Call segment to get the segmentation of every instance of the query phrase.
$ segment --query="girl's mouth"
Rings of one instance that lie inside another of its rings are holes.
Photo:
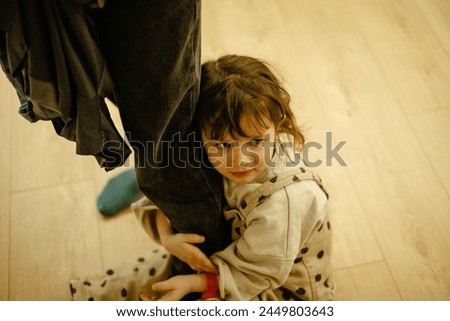
[[[251,171],[252,170],[247,170],[249,171],[241,171],[235,172],[231,172],[232,175],[236,177],[243,177],[248,175]]]

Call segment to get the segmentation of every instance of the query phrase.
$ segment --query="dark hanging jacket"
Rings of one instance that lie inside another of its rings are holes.
[[[0,61],[4,72],[16,90],[20,101],[19,113],[31,122],[42,120],[51,120],[57,134],[76,143],[76,153],[82,155],[94,155],[101,167],[109,170],[123,164],[130,154],[131,150],[118,132],[111,118],[104,99],[112,94],[113,84],[103,59],[95,29],[86,12],[86,8],[101,8],[106,0],[0,0]]]

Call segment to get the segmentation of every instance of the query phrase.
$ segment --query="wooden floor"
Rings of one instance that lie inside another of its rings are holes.
[[[330,209],[334,226],[334,263],[337,285],[336,300],[450,300],[450,0],[226,0],[203,0],[203,58],[207,59],[228,53],[246,54],[262,58],[274,64],[283,75],[291,94],[295,111],[309,141],[319,142],[323,149],[309,148],[309,159],[323,161],[315,170],[321,174],[330,193]],[[129,210],[106,220],[96,211],[96,197],[108,178],[122,170],[104,173],[92,157],[75,156],[75,145],[57,136],[48,122],[28,123],[17,114],[18,101],[12,87],[1,73],[0,78],[0,147],[0,300],[70,300],[68,279],[102,271],[145,252],[151,246]],[[337,153],[342,159],[327,159],[338,142],[346,142]],[[117,111],[112,107],[113,116],[121,127]]]

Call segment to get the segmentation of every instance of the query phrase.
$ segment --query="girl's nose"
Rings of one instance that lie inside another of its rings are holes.
[[[233,151],[233,165],[236,167],[243,167],[241,168],[250,167],[254,167],[255,163],[255,155],[254,155],[244,148],[243,149],[242,145],[238,147],[240,148],[235,148]]]

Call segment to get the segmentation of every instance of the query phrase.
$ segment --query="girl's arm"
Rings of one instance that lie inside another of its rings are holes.
[[[302,233],[305,238],[316,225],[317,220],[322,220],[326,214],[326,198],[322,191],[312,182],[305,182],[294,184],[273,194],[264,202],[252,210],[247,217],[246,224],[247,228],[242,232],[241,237],[236,240],[225,249],[212,255],[211,260],[219,267],[220,273],[219,288],[221,298],[227,300],[251,300],[261,293],[266,290],[279,288],[286,281],[301,247]],[[306,223],[305,218],[312,222],[311,227]]]
[[[153,291],[160,292],[167,292],[158,300],[167,301],[176,301],[180,300],[189,293],[194,292],[205,292],[207,289],[207,282],[205,274],[201,273],[200,274],[182,275],[178,275],[171,278],[165,281],[159,282],[152,285]]]
[[[208,258],[201,251],[195,244],[204,242],[204,237],[196,234],[192,234],[174,233],[169,221],[165,216],[149,199],[145,197],[132,204],[132,208],[138,220],[146,233],[152,240],[166,248],[168,252],[185,262],[192,268],[197,271],[216,272],[216,268]]]
[[[206,239],[204,237],[196,234],[180,233],[174,234],[169,221],[162,212],[158,210],[155,217],[158,236],[163,247],[170,253],[189,265],[193,270],[205,272],[217,273],[217,268],[201,250],[193,244],[203,243]]]

